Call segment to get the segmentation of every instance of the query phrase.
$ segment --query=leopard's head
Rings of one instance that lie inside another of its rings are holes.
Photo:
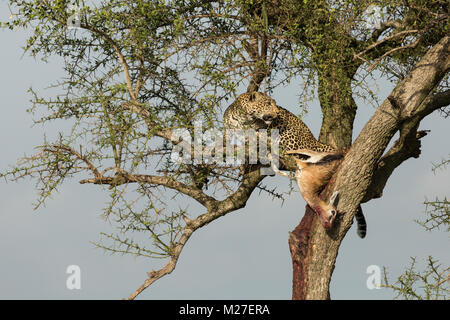
[[[241,106],[241,109],[246,115],[249,120],[259,124],[259,126],[264,127],[269,127],[271,124],[278,116],[279,107],[276,104],[275,100],[266,94],[258,92],[252,92],[250,93],[245,93],[239,96],[238,100]]]

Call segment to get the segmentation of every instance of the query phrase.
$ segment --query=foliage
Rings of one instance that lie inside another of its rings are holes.
[[[384,282],[382,286],[392,289],[396,294],[395,298],[402,298],[406,300],[416,299],[419,300],[435,300],[442,299],[447,300],[450,296],[450,267],[445,268],[436,260],[430,257],[426,260],[427,264],[425,270],[421,271],[416,269],[416,259],[412,257],[410,266],[403,274],[398,277],[396,282],[392,284],[389,283],[388,276],[385,268],[384,271]]]
[[[388,279],[386,268],[384,268],[384,287],[391,288],[396,294],[396,298],[427,300],[434,300],[443,299],[448,300],[450,297],[450,267],[442,267],[439,261],[430,256],[426,259],[426,268],[422,271],[416,269],[416,258],[411,257],[411,262],[410,266],[403,274],[399,276],[393,285]],[[450,229],[449,218],[450,206],[446,197],[444,200],[426,201],[426,211],[428,215],[425,221],[416,221],[428,231],[439,229],[441,226],[446,228],[447,233]],[[445,167],[450,161],[448,159],[443,161],[433,169]]]
[[[29,176],[36,181],[39,192],[38,207],[68,178],[81,177],[80,182],[108,186],[111,198],[104,215],[116,222],[118,234],[104,235],[112,244],[97,244],[113,252],[170,259],[169,268],[161,274],[171,272],[185,242],[194,231],[219,217],[242,207],[256,188],[281,199],[281,194],[261,184],[263,178],[250,166],[233,166],[207,162],[176,163],[171,156],[180,140],[173,135],[176,128],[186,128],[192,135],[196,120],[202,123],[203,131],[222,127],[221,116],[227,104],[243,91],[264,90],[269,92],[289,82],[303,80],[298,86],[302,107],[318,92],[324,118],[321,135],[323,142],[334,141],[337,146],[350,146],[357,105],[353,99],[354,92],[376,105],[376,96],[365,81],[376,69],[400,81],[418,58],[448,32],[447,1],[397,0],[363,1],[231,0],[136,0],[85,1],[81,0],[11,0],[12,19],[1,24],[5,29],[28,29],[31,33],[24,51],[49,63],[54,56],[64,60],[64,77],[54,84],[60,92],[52,98],[43,98],[31,88],[32,105],[29,110],[40,124],[60,120],[70,120],[73,125],[71,132],[62,132],[56,141],[44,141],[35,154],[25,157],[15,166],[0,175],[6,179],[16,181]],[[368,9],[374,6],[382,9],[376,25],[365,24]],[[204,206],[205,212],[188,211],[189,200],[194,200]],[[184,207],[173,208],[172,198]],[[151,238],[152,247],[147,247],[145,237]],[[443,91],[445,84],[435,90]]]

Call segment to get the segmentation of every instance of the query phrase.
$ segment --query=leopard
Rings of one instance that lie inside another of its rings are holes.
[[[225,111],[223,119],[225,128],[246,129],[277,129],[279,133],[277,142],[282,153],[293,150],[306,149],[319,152],[333,152],[337,150],[333,147],[317,141],[312,133],[302,120],[289,111],[277,105],[274,99],[264,93],[258,92],[242,93]]]
[[[333,160],[333,172],[337,167],[347,150],[341,150],[321,142],[316,139],[310,130],[301,119],[286,109],[281,107],[276,104],[275,100],[265,93],[258,92],[242,93],[225,111],[223,120],[225,128],[246,129],[261,129],[278,130],[278,136],[277,141],[279,149],[280,167],[275,167],[273,161],[271,160],[271,165],[274,172],[279,174],[284,172],[283,176],[293,177],[286,173],[290,171],[296,172],[299,187],[302,194],[305,197],[302,192],[304,183],[299,183],[298,177],[302,169],[306,171],[306,166],[300,161],[291,156],[301,150],[305,153],[313,152],[322,158],[329,157],[330,154],[339,155],[339,160]],[[366,232],[366,224],[362,210],[360,205],[357,214],[355,217],[358,224],[357,232],[360,237],[364,239]],[[309,198],[314,199],[318,198],[319,193],[328,182],[332,174],[328,168],[327,174],[322,176],[316,174],[318,180],[321,186],[315,187],[316,194]],[[325,211],[330,213],[323,220],[324,227],[328,229],[331,225],[337,212],[332,200],[328,206],[332,209]],[[273,155],[269,153],[268,157],[273,160]],[[313,174],[318,172],[318,170],[311,170]],[[322,219],[324,215],[317,212]],[[307,199],[307,204],[314,207],[313,203],[309,204]],[[287,169],[288,171],[281,171],[280,169]],[[311,184],[310,180],[305,184]],[[335,193],[334,198],[339,195]]]
[[[337,149],[329,145],[319,142],[314,136],[310,130],[302,120],[289,111],[281,107],[278,107],[277,117],[274,118],[269,126],[270,129],[278,129],[279,133],[279,138],[278,142],[281,153],[285,154],[287,152],[295,150],[304,149],[320,152],[336,152]]]

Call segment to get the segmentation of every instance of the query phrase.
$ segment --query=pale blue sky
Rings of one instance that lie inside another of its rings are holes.
[[[112,231],[111,225],[100,217],[108,197],[98,186],[82,185],[75,179],[67,182],[46,206],[34,212],[32,204],[36,197],[33,181],[26,180],[19,183],[0,182],[0,299],[119,299],[127,296],[143,283],[148,272],[161,266],[162,261],[106,254],[89,243],[99,239],[99,233]],[[218,219],[193,235],[186,246],[173,273],[158,281],[138,298],[147,299],[289,299],[291,295],[291,263],[287,242],[288,232],[293,230],[303,215],[305,203],[298,192],[291,195],[283,204],[255,191],[245,208]],[[385,289],[369,291],[366,286],[366,269],[369,265],[388,266],[391,275],[397,275],[408,265],[410,256],[417,256],[421,261],[431,254],[448,266],[450,261],[448,235],[444,232],[427,232],[412,220],[423,217],[425,208],[422,203],[427,198],[450,196],[450,170],[433,173],[430,168],[450,153],[449,122],[435,114],[423,121],[421,129],[431,129],[431,133],[423,139],[422,157],[409,160],[393,173],[382,198],[363,205],[368,225],[368,238],[360,240],[353,226],[341,247],[331,285],[331,298],[336,299],[391,299],[393,293]],[[44,133],[51,137],[68,124],[59,122],[47,127],[32,126],[31,116],[26,113],[31,95],[26,92],[30,86],[46,95],[45,87],[62,76],[62,65],[56,60],[46,64],[22,54],[21,46],[25,44],[25,33],[0,30],[1,55],[0,64],[3,75],[0,79],[1,108],[0,129],[1,171],[15,163],[17,158],[33,152],[33,148],[42,143]],[[291,87],[276,91],[273,96],[278,104],[298,114],[296,93]],[[67,290],[66,285],[66,267],[73,264],[81,266],[82,290]],[[303,119],[317,137],[321,119],[317,103],[313,103],[310,111]],[[355,137],[375,109],[359,102],[359,110],[355,125]],[[264,180],[265,184],[287,191],[289,187],[288,180],[282,177],[269,177]],[[0,5],[0,20],[4,21],[10,14],[3,0]],[[380,95],[385,96],[390,91],[388,82],[379,82]]]

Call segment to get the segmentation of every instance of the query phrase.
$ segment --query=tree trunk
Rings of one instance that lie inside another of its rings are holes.
[[[293,299],[330,299],[329,286],[339,248],[347,232],[353,223],[353,219],[358,207],[363,200],[368,201],[383,190],[378,190],[372,197],[368,197],[372,185],[378,185],[374,178],[380,177],[389,178],[377,173],[385,170],[386,163],[395,167],[410,156],[417,156],[417,150],[412,150],[407,146],[403,146],[402,134],[397,143],[388,151],[386,155],[399,154],[406,156],[394,158],[404,160],[384,162],[385,157],[381,157],[391,139],[397,131],[408,131],[404,134],[410,138],[412,130],[417,130],[419,120],[439,107],[439,103],[432,104],[438,100],[438,94],[433,95],[433,91],[443,78],[450,68],[450,37],[446,36],[426,53],[407,77],[397,85],[395,89],[371,117],[346,155],[344,160],[331,181],[322,193],[323,199],[327,198],[335,190],[339,191],[340,199],[337,209],[339,213],[331,229],[327,231],[322,227],[316,214],[308,207],[302,220],[295,230],[289,234],[289,244],[293,265]],[[321,137],[327,136],[327,132],[323,131]],[[385,184],[384,180],[381,185]]]
[[[292,300],[323,300],[330,299],[329,286],[334,268],[339,246],[351,224],[346,227],[345,230],[339,230],[339,220],[336,219],[334,227],[328,231],[324,230],[315,212],[308,206],[306,206],[305,214],[300,223],[289,236],[289,245],[293,267],[293,283]],[[327,194],[326,190],[323,194]]]
[[[314,261],[319,255],[315,255],[313,249],[313,243],[317,237],[311,237],[317,230],[317,228],[321,228],[315,213],[309,206],[306,206],[305,214],[300,223],[289,236],[289,246],[292,258],[293,272],[293,283],[292,300],[320,299],[329,299],[329,293],[328,289],[331,278],[332,270],[323,274],[316,283],[310,276],[317,273],[318,270],[312,274],[309,270],[312,266],[322,267],[320,261]],[[311,290],[311,282],[315,282],[315,289]]]
[[[327,75],[319,77],[319,81],[318,94],[323,116],[322,126],[319,137],[320,141],[338,148],[349,147],[352,142],[352,135],[353,125],[357,110],[357,106],[352,96],[351,85],[351,76],[345,70],[341,70],[337,68],[332,68],[332,70],[327,72]]]

